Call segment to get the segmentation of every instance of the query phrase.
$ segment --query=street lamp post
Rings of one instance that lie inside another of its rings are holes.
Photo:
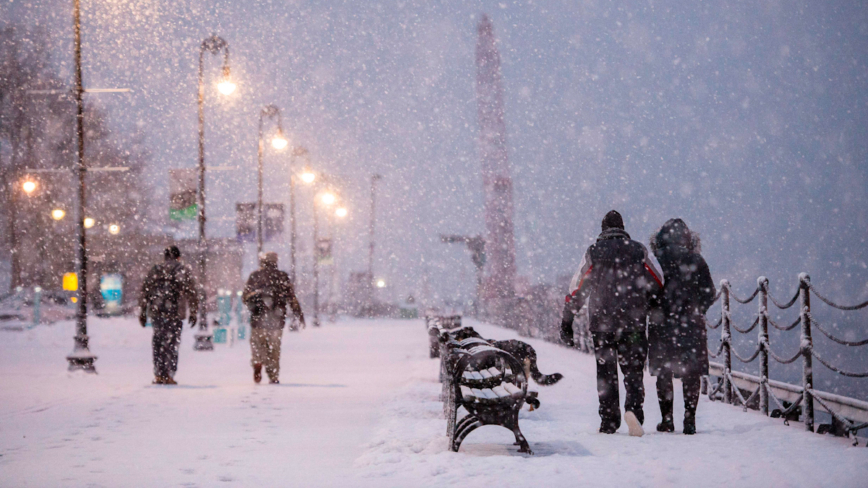
[[[29,196],[33,193],[37,187],[37,182],[26,176],[19,186],[14,179],[10,179],[9,189],[9,193],[11,212],[11,216],[9,224],[9,229],[11,241],[11,267],[10,292],[14,291],[20,285],[21,279],[20,252],[20,248],[16,226],[18,219],[18,206],[17,197],[19,190]]]
[[[320,326],[319,313],[319,245],[318,236],[319,232],[318,225],[318,217],[316,197],[314,197],[313,208],[313,241],[314,245],[313,260],[313,271],[314,291],[313,304],[314,312],[313,325],[317,327]]]
[[[327,192],[317,195],[315,191],[313,205],[313,217],[314,223],[313,230],[314,252],[313,274],[314,284],[314,326],[320,326],[319,311],[319,258],[318,254],[319,250],[319,225],[317,205],[317,196],[319,196],[324,206],[330,206],[335,203],[336,198],[333,193]]]
[[[338,206],[335,211],[331,216],[332,240],[332,257],[333,261],[331,273],[331,282],[329,300],[330,322],[335,322],[337,311],[337,301],[339,293],[339,276],[337,265],[337,260],[335,250],[337,246],[339,238],[339,227],[335,219],[339,219],[343,220],[348,214],[347,208],[343,206]]]
[[[199,263],[199,305],[198,314],[199,332],[196,336],[195,350],[213,350],[212,335],[207,332],[207,295],[206,284],[207,244],[205,234],[206,215],[205,210],[205,171],[204,98],[205,94],[204,79],[204,56],[206,52],[215,55],[224,52],[223,80],[219,85],[218,90],[225,95],[231,94],[236,87],[230,80],[229,52],[228,43],[217,35],[213,35],[203,41],[200,48],[198,67],[198,178],[199,187],[198,196],[198,216],[199,232],[198,241]]]
[[[277,119],[278,134],[272,141],[273,148],[280,150],[284,148],[288,143],[283,134],[281,115],[279,108],[274,105],[267,105],[262,108],[260,112],[258,129],[258,189],[257,210],[258,214],[257,229],[257,256],[262,253],[263,249],[263,154],[264,150],[263,131],[263,122],[265,117]]]
[[[296,275],[297,263],[296,258],[297,236],[296,203],[295,205],[295,185],[296,175],[294,169],[294,161],[296,156],[304,156],[308,165],[305,166],[305,171],[302,175],[302,181],[307,184],[312,183],[315,176],[309,169],[309,154],[307,148],[300,146],[296,146],[292,151],[290,159],[290,224],[291,229],[290,256],[290,279],[294,286],[296,286]]]
[[[375,227],[375,208],[376,186],[376,182],[382,179],[382,175],[378,174],[371,175],[371,203],[369,229],[369,245],[368,268],[369,297],[368,298],[368,306],[371,314],[373,311],[374,292],[373,288],[374,282],[373,266],[375,243],[374,237]]]
[[[77,237],[76,262],[78,280],[76,324],[76,334],[74,338],[74,349],[67,357],[70,371],[80,370],[95,373],[94,362],[97,358],[89,351],[87,329],[87,272],[86,233],[84,223],[86,199],[86,171],[84,145],[84,124],[83,87],[81,57],[81,41],[80,0],[74,0],[74,10],[73,14],[74,28],[74,70],[75,84],[73,90],[76,106],[76,137],[77,141],[76,164],[76,170],[78,178],[77,213]]]

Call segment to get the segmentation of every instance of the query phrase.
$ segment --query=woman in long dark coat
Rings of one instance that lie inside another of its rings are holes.
[[[708,266],[700,254],[700,244],[698,235],[692,233],[681,219],[671,219],[651,238],[650,247],[661,266],[665,278],[662,296],[658,308],[653,311],[648,331],[649,347],[649,368],[651,375],[657,377],[657,392],[663,420],[656,428],[661,432],[673,432],[673,377],[682,378],[685,405],[684,434],[695,434],[695,414],[700,392],[700,377],[708,373],[705,313],[714,301],[715,290]]]

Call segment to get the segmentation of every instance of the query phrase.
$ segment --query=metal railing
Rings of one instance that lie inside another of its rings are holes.
[[[805,429],[814,432],[814,407],[816,403],[836,421],[845,436],[868,427],[868,402],[813,389],[813,359],[838,375],[859,378],[868,378],[868,372],[850,372],[833,365],[817,353],[813,344],[812,333],[815,329],[832,341],[848,347],[858,347],[868,344],[868,340],[852,341],[840,339],[827,330],[812,316],[811,301],[812,294],[830,307],[845,311],[859,310],[868,307],[868,301],[852,306],[839,305],[818,292],[805,272],[799,276],[799,286],[794,296],[786,303],[776,300],[769,292],[769,280],[764,277],[758,278],[756,289],[746,298],[740,298],[733,293],[728,280],[722,280],[716,300],[721,300],[721,318],[708,329],[721,329],[720,345],[715,349],[709,348],[709,357],[722,359],[722,363],[710,363],[710,374],[720,379],[715,386],[705,384],[710,400],[721,399],[726,403],[741,405],[745,410],[758,398],[758,409],[765,415],[769,415],[770,400],[776,405],[782,419],[792,418],[801,405]],[[769,340],[769,325],[785,333],[800,326],[800,347],[793,356],[780,356],[771,348]],[[769,358],[781,364],[790,364],[802,359],[802,380],[800,386],[769,380]],[[758,304],[758,313],[753,323],[742,330],[731,321],[731,299],[743,305],[756,300]],[[745,335],[758,328],[757,348],[747,356],[740,355],[733,347],[732,329]],[[780,310],[787,310],[799,302],[800,310],[798,318],[791,324],[782,325],[775,322],[769,313],[769,301]],[[740,362],[751,363],[759,358],[758,376],[732,371],[733,355]],[[741,390],[753,391],[746,399]]]

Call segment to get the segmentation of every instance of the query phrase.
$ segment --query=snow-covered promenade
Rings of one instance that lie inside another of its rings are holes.
[[[130,319],[92,319],[90,329],[92,350],[98,355],[98,375],[67,374],[65,355],[72,347],[73,325],[62,323],[22,332],[0,332],[0,486],[444,486],[788,486],[864,486],[868,481],[868,448],[851,446],[848,440],[805,433],[801,425],[784,426],[781,422],[702,398],[698,411],[697,436],[680,435],[682,409],[676,407],[676,434],[657,434],[652,428],[660,420],[652,378],[646,378],[646,428],[652,431],[640,439],[627,436],[625,425],[617,435],[599,435],[593,358],[545,342],[528,340],[538,351],[541,371],[564,373],[565,379],[553,387],[538,387],[542,408],[522,415],[521,426],[536,455],[518,455],[509,431],[492,426],[472,433],[456,454],[448,451],[439,397],[438,362],[427,358],[427,337],[421,321],[377,321],[349,320],[285,335],[280,386],[253,384],[247,342],[220,346],[212,353],[194,352],[189,328],[182,341],[177,387],[151,386],[150,332]],[[510,331],[471,322],[484,336],[507,339],[516,336]]]

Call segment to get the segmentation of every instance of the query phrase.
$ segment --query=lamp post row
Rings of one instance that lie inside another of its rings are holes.
[[[74,80],[73,95],[76,106],[76,137],[77,145],[75,169],[78,180],[76,223],[77,235],[76,258],[76,273],[78,277],[76,323],[76,332],[73,351],[67,357],[70,369],[96,373],[94,361],[98,358],[89,351],[87,328],[87,271],[88,267],[86,237],[86,179],[87,169],[85,159],[83,86],[82,65],[80,0],[73,0],[74,53]],[[230,78],[229,49],[228,42],[215,35],[204,40],[200,47],[198,69],[198,223],[199,230],[198,243],[200,286],[198,291],[200,302],[198,321],[199,329],[194,347],[198,350],[213,350],[212,336],[207,331],[206,299],[207,255],[205,196],[204,69],[205,52],[213,55],[224,54],[224,60],[222,69],[223,81],[218,84],[219,91],[227,96],[236,89]],[[262,252],[262,193],[263,117],[277,117],[278,136],[272,143],[279,149],[287,145],[283,132],[279,109],[271,104],[260,111],[258,161],[258,198],[257,251]],[[291,227],[291,267],[293,283],[296,276],[296,233],[294,177],[292,173],[290,185]],[[307,150],[300,147],[293,150],[292,158],[298,155],[307,156]],[[316,206],[314,202],[314,229],[315,241],[317,236]],[[314,274],[317,274],[317,255],[314,259]],[[315,323],[318,323],[318,310],[315,310]],[[315,290],[315,302],[319,291]]]

